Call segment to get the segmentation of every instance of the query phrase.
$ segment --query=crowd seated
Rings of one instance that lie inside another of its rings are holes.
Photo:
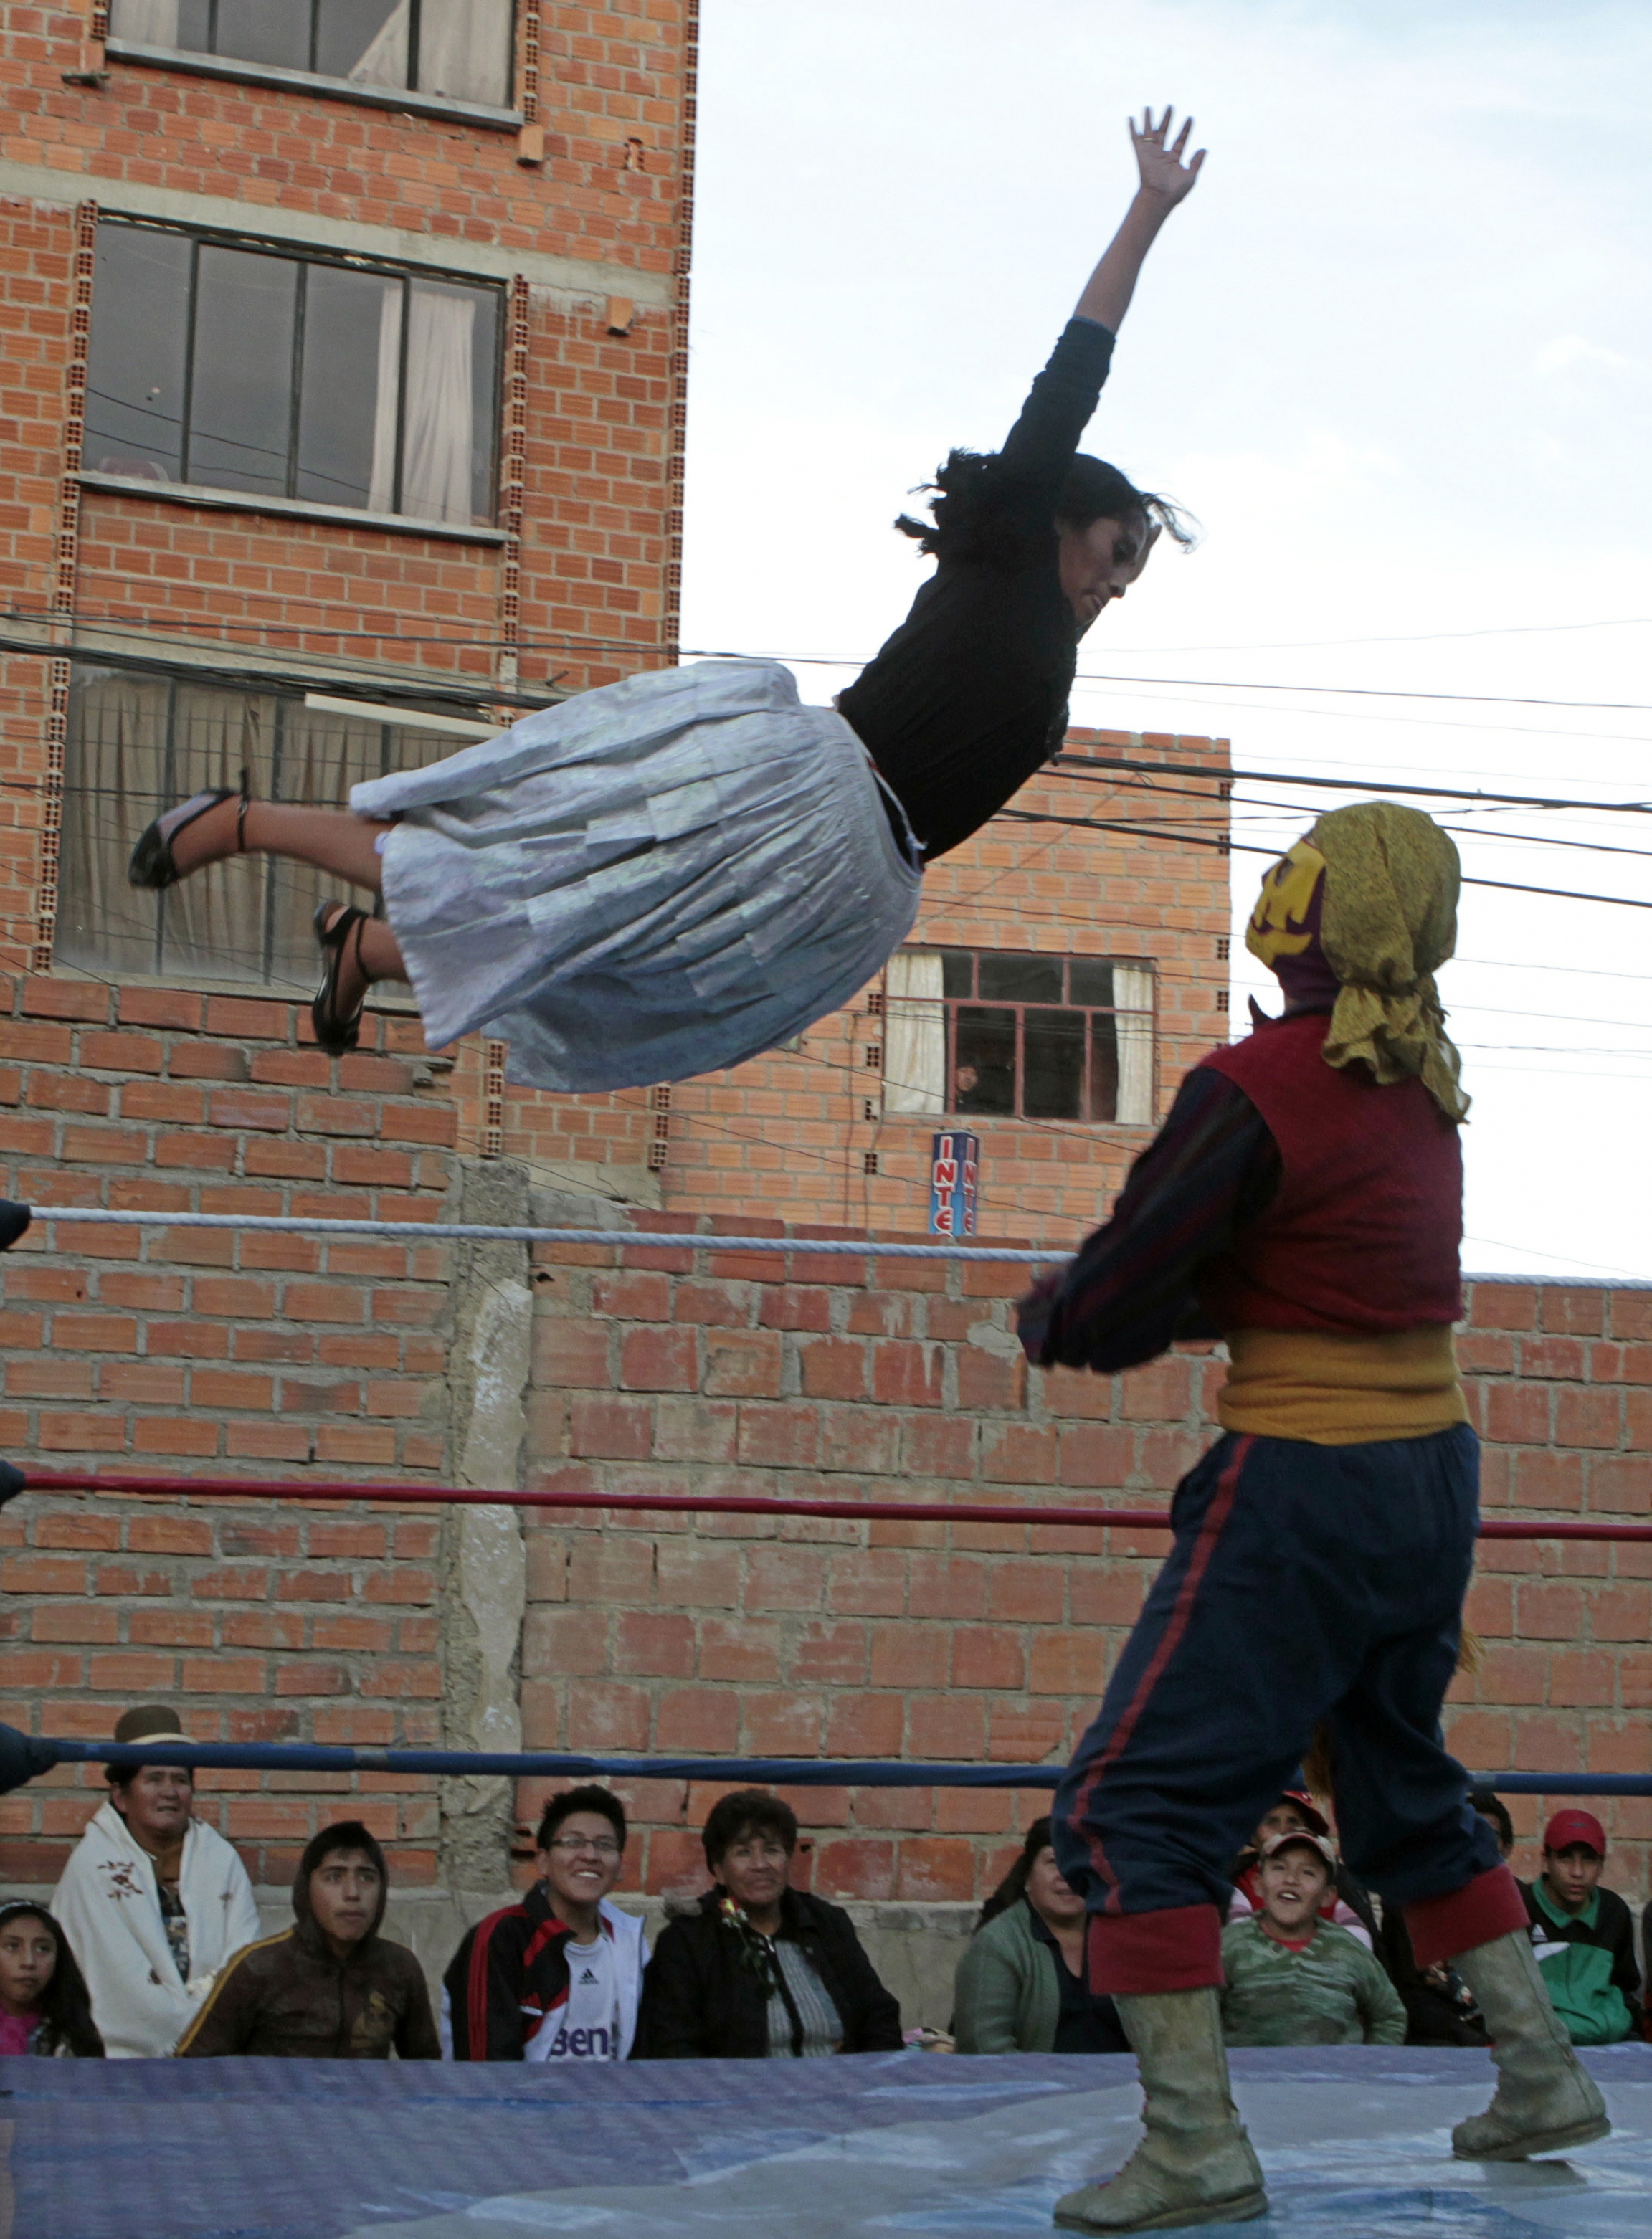
[[[1262,1844],[1256,1869],[1257,1909],[1223,1930],[1222,1957],[1226,1983],[1222,1994],[1222,2034],[1229,2045],[1269,2046],[1403,2043],[1406,2030],[1405,2008],[1369,1947],[1322,1915],[1327,1895],[1335,1889],[1336,1856],[1329,1839],[1305,1828],[1269,1835]]]
[[[234,1847],[193,1816],[193,1779],[188,1769],[143,1764],[136,1770],[107,1769],[108,1800],[97,1810],[68,1861],[50,1906],[78,1961],[108,2056],[114,2057],[159,2057],[170,2054],[229,1958],[259,1937],[260,1924],[250,1879]],[[119,1744],[187,1740],[175,1711],[150,1704],[127,1711],[117,1723],[114,1738]]]
[[[293,1884],[294,1926],[243,1949],[227,1963],[175,2049],[180,2057],[244,2056],[357,2059],[437,2059],[440,2050],[423,1970],[411,1951],[379,1934],[390,1889],[383,1853],[373,1835],[357,1820],[323,1829],[305,1847]]]
[[[689,1912],[667,1921],[645,1974],[634,2058],[772,2058],[901,2050],[903,2040],[899,2006],[880,1981],[843,1908],[789,1886],[798,1832],[796,1816],[783,1800],[756,1789],[723,1797],[708,1816],[702,1843],[712,1884]]]
[[[86,1983],[62,1930],[48,1910],[28,1901],[0,1903],[0,2055],[103,2058],[106,2048],[93,2020]]]
[[[985,1905],[956,1978],[953,2029],[957,2052],[966,2055],[1021,2052],[1070,2054],[1128,2052],[1129,2046],[1111,1998],[1089,1991],[1085,1902],[1062,1877],[1051,1845],[1051,1821],[1048,1816],[1036,1820],[1028,1831],[1021,1857]]]
[[[490,1915],[468,1932],[443,1978],[442,2036],[445,2057],[474,2061],[618,2060],[631,2052],[649,1950],[640,1919],[610,1903],[608,1897],[620,1877],[628,1835],[624,1813],[617,1797],[601,1787],[585,1784],[552,1797],[543,1812],[536,1837],[537,1879],[521,1901]]]

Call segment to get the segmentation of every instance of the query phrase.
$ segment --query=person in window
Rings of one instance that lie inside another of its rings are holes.
[[[108,1768],[109,1795],[70,1856],[51,1903],[88,1984],[99,2028],[110,2057],[160,2057],[170,2053],[226,1961],[260,1935],[258,1914],[246,1870],[230,1844],[193,1816],[193,1775],[186,1769],[163,1765]],[[118,1744],[186,1741],[175,1711],[149,1704],[130,1710],[117,1722],[114,1738]]]
[[[1029,1828],[1020,1859],[987,1904],[957,1973],[953,2029],[959,2054],[1028,2052],[1069,2054],[1125,2052],[1130,2050],[1111,1999],[1090,1996],[1086,1973],[1084,1899],[1062,1878],[1055,1859],[1048,1815]]]
[[[1142,2066],[1147,2136],[1122,2171],[1063,2198],[1057,2217],[1073,2229],[1111,2232],[1264,2214],[1262,2175],[1233,2105],[1221,2034],[1222,1936],[1233,1859],[1324,1724],[1337,1822],[1353,1872],[1405,1917],[1418,1964],[1453,1963],[1484,2015],[1500,2076],[1492,2107],[1454,2129],[1452,2150],[1462,2159],[1511,2160],[1589,2143],[1609,2130],[1602,2095],[1572,2053],[1532,1954],[1524,1900],[1440,1734],[1441,1706],[1457,1665],[1478,1522],[1478,1447],[1458,1379],[1451,1331],[1461,1312],[1463,1095],[1433,974],[1454,950],[1460,869],[1451,839],[1421,811],[1378,801],[1330,812],[1265,875],[1246,944],[1280,978],[1287,1009],[1188,1073],[1163,1128],[1134,1166],[1110,1221],[1022,1303],[1019,1335],[1030,1359],[1108,1373],[1154,1359],[1180,1337],[1225,1337],[1230,1362],[1216,1406],[1223,1433],[1176,1490],[1172,1550],[1060,1787],[1053,1816],[1057,1863],[1089,1903],[1090,1983],[1114,1996]]]
[[[649,1949],[640,1919],[608,1902],[622,1870],[627,1839],[625,1815],[617,1797],[602,1787],[583,1784],[553,1797],[543,1809],[536,1839],[537,1881],[520,1902],[491,1914],[468,1931],[443,1978],[442,2030],[444,2052],[455,2060],[542,2062],[624,2060],[632,2045]]]
[[[656,1083],[727,1067],[783,1042],[836,1009],[883,967],[916,918],[923,867],[976,834],[1062,745],[1079,638],[1139,576],[1160,532],[1192,541],[1174,507],[1076,448],[1096,402],[1138,275],[1161,226],[1196,183],[1202,153],[1184,161],[1190,126],[1171,139],[1169,111],[1132,130],[1140,187],[1001,452],[953,451],[936,476],[932,523],[900,522],[938,563],[904,621],[834,708],[800,707],[790,671],[775,661],[709,662],[640,674],[543,710],[437,764],[355,786],[349,812],[249,801],[218,788],[165,811],[139,838],[129,874],[136,886],[158,890],[240,852],[288,856],[383,896],[383,919],[333,902],[316,913],[326,973],[313,1009],[317,1040],[333,1052],[354,1047],[367,991],[376,980],[410,980],[432,1048],[481,1028],[508,1042],[512,1080],[573,1093]]]
[[[423,1970],[410,1949],[380,1934],[390,1888],[382,1847],[362,1822],[347,1820],[323,1829],[310,1839],[302,1856],[291,1890],[294,1925],[241,1951],[227,1964],[175,2050],[180,2057],[260,2056],[293,2058],[436,2060],[440,2048]]]
[[[789,1884],[797,1837],[797,1819],[786,1803],[761,1790],[745,1790],[722,1797],[709,1814],[702,1841],[713,1884],[689,1913],[667,1921],[646,1974],[633,2058],[808,2058],[843,2053],[900,2050],[903,2043],[899,2005],[879,1980],[844,1910]]]
[[[0,2055],[103,2058],[105,2048],[93,2019],[86,1983],[62,1930],[47,1910],[29,1901],[14,1901],[0,1906]]]

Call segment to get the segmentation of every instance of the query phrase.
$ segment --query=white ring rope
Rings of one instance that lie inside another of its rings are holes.
[[[371,1235],[401,1240],[540,1243],[689,1251],[735,1251],[769,1254],[940,1260],[1024,1266],[1067,1263],[1078,1246],[1064,1249],[972,1246],[941,1240],[912,1243],[510,1226],[279,1215],[249,1215],[37,1206],[30,1208],[33,1220],[123,1226],[193,1228],[323,1235]],[[1463,1272],[1464,1284],[1635,1292],[1652,1290],[1652,1280],[1623,1277]]]

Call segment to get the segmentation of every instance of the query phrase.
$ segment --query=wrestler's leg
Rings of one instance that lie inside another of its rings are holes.
[[[377,893],[382,889],[382,863],[375,841],[390,826],[357,817],[349,811],[256,801],[243,802],[230,795],[185,824],[171,840],[171,854],[178,876],[186,876],[212,862],[227,860],[239,853],[268,853],[305,863]]]

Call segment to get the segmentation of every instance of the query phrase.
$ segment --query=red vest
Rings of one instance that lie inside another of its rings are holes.
[[[1380,1334],[1455,1322],[1462,1312],[1459,1252],[1462,1233],[1462,1170],[1459,1133],[1417,1079],[1380,1086],[1362,1063],[1334,1068],[1321,1055],[1327,1015],[1311,1012],[1264,1024],[1244,1041],[1215,1052],[1202,1062],[1235,1082],[1256,1106],[1277,1144],[1282,1171],[1279,1190],[1267,1211],[1242,1230],[1230,1252],[1204,1267],[1199,1283],[1200,1303],[1218,1327]]]

